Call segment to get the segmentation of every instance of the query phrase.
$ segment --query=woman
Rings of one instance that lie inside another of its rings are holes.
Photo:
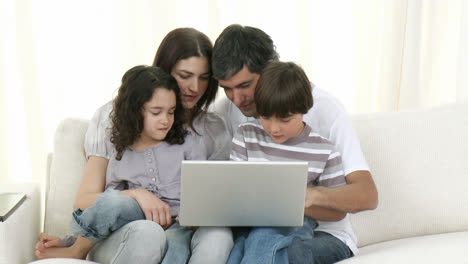
[[[202,151],[207,159],[229,159],[231,136],[230,126],[220,117],[212,113],[207,113],[206,109],[215,99],[218,87],[217,82],[211,76],[211,62],[212,44],[206,35],[192,28],[179,28],[168,33],[161,43],[154,59],[153,66],[159,66],[175,78],[181,90],[181,98],[187,117],[186,127],[194,133],[198,134],[204,142]],[[89,255],[91,259],[101,263],[159,263],[158,256],[163,255],[164,259],[162,263],[186,263],[189,257],[191,263],[211,263],[206,257],[206,252],[210,252],[214,262],[223,258],[227,260],[232,244],[232,234],[229,228],[200,228],[195,231],[185,227],[181,227],[177,222],[173,223],[163,217],[158,208],[147,207],[142,209],[151,221],[142,220],[129,223],[113,233],[109,238],[95,245]],[[79,208],[84,209],[92,205],[104,190],[106,179],[106,171],[111,151],[114,147],[110,140],[110,123],[109,114],[112,110],[112,102],[110,102],[98,109],[90,123],[85,140],[85,151],[88,159],[82,180],[75,199],[74,210]],[[216,232],[225,243],[202,243],[210,247],[206,247],[196,242],[207,232]],[[167,239],[167,248],[152,243],[156,237],[164,235]],[[70,241],[62,238],[61,245],[69,245]],[[166,229],[165,234],[161,234],[159,225]],[[41,241],[48,242],[48,239],[43,237]],[[191,248],[186,247],[191,239]],[[219,252],[218,256],[212,252]]]

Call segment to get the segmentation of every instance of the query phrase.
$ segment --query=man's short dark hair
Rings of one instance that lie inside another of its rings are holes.
[[[254,97],[257,113],[261,116],[270,117],[274,116],[282,118],[288,117],[290,114],[307,113],[313,104],[312,91],[311,84],[302,68],[294,63],[290,62],[282,62],[276,61],[268,64],[262,73],[257,84]]]
[[[224,29],[216,41],[214,47],[212,59],[213,77],[219,80],[225,80],[230,78],[236,74],[246,65],[251,73],[261,73],[269,61],[278,60],[279,56],[276,51],[275,47],[272,40],[268,34],[258,28],[233,24]]]

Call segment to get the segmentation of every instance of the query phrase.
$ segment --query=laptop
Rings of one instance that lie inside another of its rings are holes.
[[[305,196],[307,184],[308,162],[258,162],[218,161],[183,161],[181,167],[181,200],[179,216],[179,221],[182,226],[302,226],[304,217]]]

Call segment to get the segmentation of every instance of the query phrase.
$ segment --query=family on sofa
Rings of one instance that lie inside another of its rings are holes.
[[[60,238],[42,233],[36,246],[36,257],[40,259],[61,257],[86,258],[102,263],[258,263],[334,263],[357,254],[357,242],[348,218],[348,214],[377,208],[377,191],[350,119],[339,102],[329,94],[310,83],[302,69],[294,63],[279,62],[272,39],[259,28],[231,24],[217,38],[214,48],[207,36],[193,28],[179,28],[168,33],[159,46],[152,66],[138,66],[131,69],[123,76],[117,97],[97,110],[89,126],[85,141],[87,163],[75,200],[71,226],[74,233]],[[308,188],[306,193],[305,226],[284,231],[277,228],[231,229],[227,227],[185,227],[178,224],[179,192],[168,187],[180,178],[180,160],[185,159],[230,160],[250,160],[257,158],[268,160],[309,160]],[[214,103],[219,84],[224,90],[227,97]],[[321,154],[309,154],[319,149]]]

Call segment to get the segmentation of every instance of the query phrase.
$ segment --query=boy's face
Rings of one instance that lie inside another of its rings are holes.
[[[263,127],[273,140],[276,143],[282,144],[283,143],[290,139],[300,135],[304,128],[304,124],[302,120],[303,116],[302,114],[292,114],[285,118],[276,117],[276,116],[269,117],[259,116]]]
[[[240,110],[245,116],[249,117],[256,116],[256,110],[254,100],[254,95],[256,86],[260,75],[255,73],[251,73],[247,66],[244,66],[239,72],[230,78],[226,80],[218,80],[219,84],[224,90],[226,95]]]

